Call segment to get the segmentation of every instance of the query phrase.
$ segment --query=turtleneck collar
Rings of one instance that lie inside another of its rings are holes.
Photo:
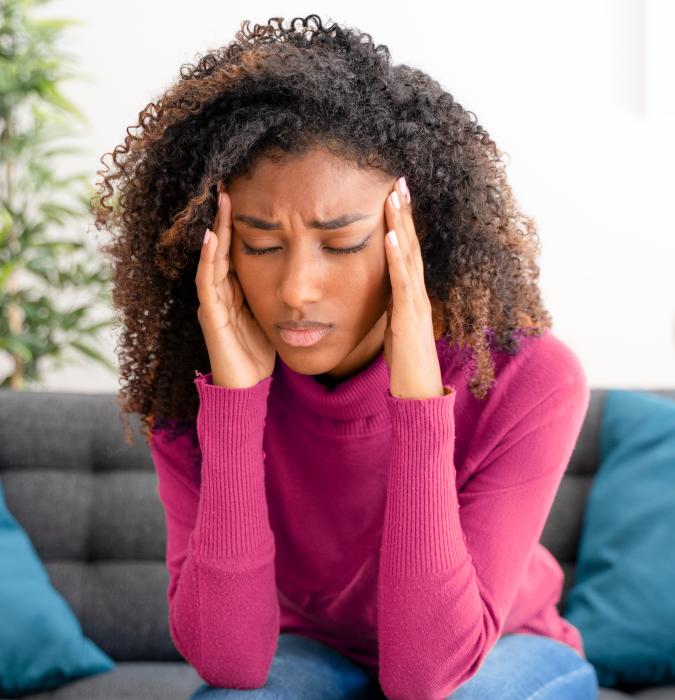
[[[279,391],[279,396],[285,407],[314,415],[339,420],[359,419],[368,416],[380,416],[383,423],[389,421],[389,413],[387,409],[387,399],[389,395],[390,369],[384,357],[384,349],[360,372],[330,388],[317,381],[314,375],[306,375],[295,371],[277,355],[273,376],[272,393]],[[440,352],[441,370],[448,363],[442,359],[444,354]],[[436,340],[437,352],[444,339]]]
[[[315,415],[338,420],[349,420],[377,414],[386,413],[386,399],[385,394],[388,390],[390,372],[382,350],[369,364],[356,374],[330,388],[319,382],[314,375],[307,375],[297,372],[285,363],[277,353],[274,375],[273,386],[280,391],[282,400],[286,407]]]

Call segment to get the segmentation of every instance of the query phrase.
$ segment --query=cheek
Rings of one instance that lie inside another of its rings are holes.
[[[259,274],[257,274],[244,263],[235,270],[239,284],[245,298],[245,301],[251,310],[262,310],[265,305],[265,300],[270,300],[270,292],[267,288],[265,279]]]
[[[265,286],[266,281],[265,277],[256,272],[253,265],[248,264],[243,253],[234,253],[230,251],[230,268],[234,273],[244,296],[245,303],[251,311],[259,310],[264,299],[269,298],[269,293]]]
[[[243,255],[239,250],[241,244],[235,241],[234,235],[232,240],[231,240],[229,252],[229,260],[231,269],[238,271],[238,269],[242,264],[241,258]]]
[[[369,273],[369,282],[373,291],[379,291],[385,293],[391,290],[388,264],[383,239],[379,239],[379,243],[380,249],[372,252],[377,254],[373,256],[370,266]]]
[[[382,307],[386,307],[391,289],[389,274],[383,254],[381,258],[374,256],[361,266],[356,266],[348,272],[349,284],[344,284],[344,276],[341,276],[335,288],[342,297],[352,301],[354,308],[360,308],[375,312]]]
[[[230,247],[229,256],[230,254],[230,269],[234,271],[242,284],[242,288],[252,286],[251,281],[256,277],[255,264],[256,258],[245,255],[241,249],[241,243],[233,241]],[[261,276],[257,273],[258,278]]]
[[[339,287],[347,293],[356,293],[357,289],[362,290],[366,288],[371,289],[376,287],[381,276],[381,266],[376,257],[357,253],[352,255],[350,260],[339,261],[329,268],[330,282],[332,287]]]

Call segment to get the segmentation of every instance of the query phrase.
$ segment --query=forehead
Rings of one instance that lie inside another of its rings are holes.
[[[390,178],[381,171],[361,168],[325,150],[315,149],[303,155],[286,154],[280,161],[262,158],[257,161],[249,172],[232,180],[228,187],[235,203],[248,210],[254,208],[258,214],[272,216],[275,209],[301,209],[312,218],[325,218],[348,203],[355,209],[372,206],[374,201],[385,191]]]

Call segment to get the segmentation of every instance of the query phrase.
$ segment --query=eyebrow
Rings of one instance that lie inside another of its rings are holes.
[[[309,222],[309,226],[314,229],[323,230],[331,230],[343,228],[357,221],[372,218],[376,215],[368,215],[357,212],[342,215],[335,219],[325,221],[314,219]],[[242,222],[253,228],[265,230],[277,230],[281,229],[281,225],[276,222],[268,222],[253,216],[243,214],[239,214],[233,217],[233,220]]]

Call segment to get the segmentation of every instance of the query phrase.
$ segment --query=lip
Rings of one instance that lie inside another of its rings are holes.
[[[331,326],[333,324],[318,322],[319,321],[310,320],[298,321],[290,320],[276,324],[280,328],[284,328],[294,330],[305,330],[320,329]]]
[[[332,326],[325,326],[314,328],[297,330],[280,327],[278,329],[283,340],[289,345],[296,347],[306,347],[314,345],[324,338],[331,330]]]

